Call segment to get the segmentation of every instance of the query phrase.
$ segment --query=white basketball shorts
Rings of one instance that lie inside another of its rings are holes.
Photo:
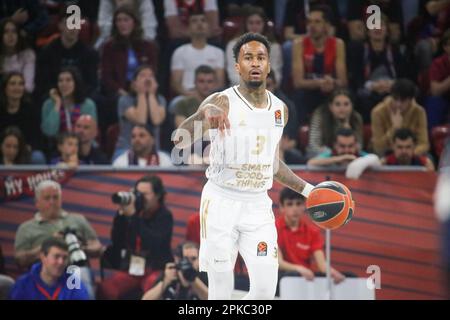
[[[200,271],[207,271],[212,268],[217,272],[231,271],[234,267],[238,251],[244,259],[247,269],[256,264],[273,264],[278,266],[278,259],[277,234],[274,215],[272,209],[272,201],[266,192],[257,193],[241,192],[221,187],[208,180],[202,192],[200,209],[201,239],[199,259],[200,265]]]

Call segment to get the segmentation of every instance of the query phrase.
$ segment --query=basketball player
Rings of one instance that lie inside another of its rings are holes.
[[[307,197],[314,187],[295,175],[277,156],[279,142],[288,119],[287,107],[284,103],[266,89],[266,78],[270,70],[269,56],[270,48],[268,40],[260,34],[248,33],[240,37],[233,49],[236,62],[235,67],[240,77],[239,85],[211,95],[203,101],[197,112],[183,122],[175,132],[173,139],[178,149],[184,149],[190,146],[191,138],[201,123],[203,131],[209,130],[211,145],[209,158],[210,164],[206,173],[208,180],[202,191],[200,210],[201,237],[200,254],[200,270],[208,273],[209,299],[230,299],[234,285],[233,270],[238,251],[242,256],[248,269],[250,281],[250,291],[243,299],[274,299],[278,274],[278,260],[277,235],[272,207],[272,202],[267,193],[272,186],[273,178],[286,186]]]

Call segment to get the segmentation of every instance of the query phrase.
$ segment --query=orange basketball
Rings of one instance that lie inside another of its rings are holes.
[[[313,222],[323,229],[336,229],[349,222],[354,214],[355,206],[351,193],[345,185],[335,181],[326,181],[316,185],[309,195],[306,201],[306,209]]]

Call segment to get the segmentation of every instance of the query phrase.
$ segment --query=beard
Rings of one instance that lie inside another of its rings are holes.
[[[264,81],[247,81],[246,83],[247,87],[251,88],[256,89],[262,86],[263,82]]]

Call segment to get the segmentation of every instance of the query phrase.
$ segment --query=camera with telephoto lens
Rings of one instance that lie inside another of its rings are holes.
[[[185,257],[183,257],[180,261],[180,262],[176,264],[176,268],[180,271],[185,279],[189,282],[193,282],[197,276],[198,274],[197,269],[196,271],[189,259]]]
[[[130,192],[124,191],[120,191],[113,194],[111,198],[113,203],[123,206],[129,205],[134,199],[135,212],[140,212],[144,207],[144,197],[142,193],[134,189]]]
[[[70,228],[67,228],[62,231],[63,237],[65,241],[68,246],[69,254],[69,260],[70,264],[79,266],[83,266],[87,265],[87,256],[85,252],[81,249],[81,245],[75,230]]]

